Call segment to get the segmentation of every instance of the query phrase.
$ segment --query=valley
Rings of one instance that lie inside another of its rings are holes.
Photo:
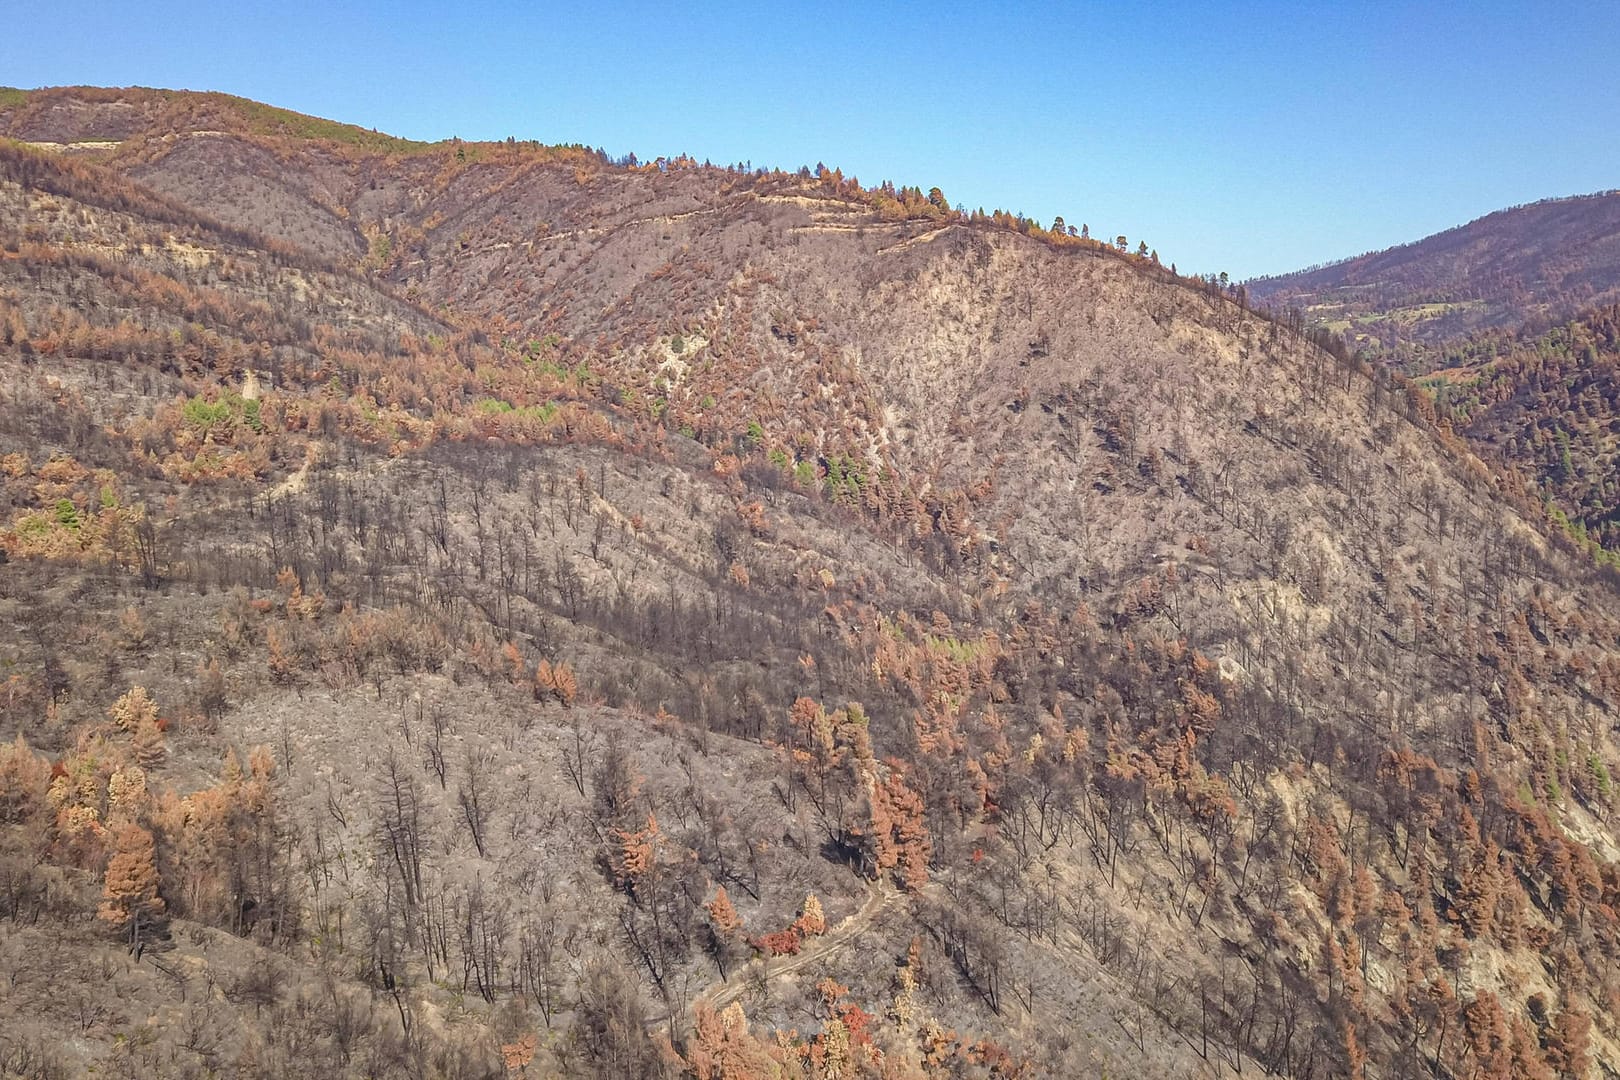
[[[0,1074],[24,1076],[803,1077],[1598,1077],[1620,1075],[1619,597],[1610,560],[1606,375],[1613,322],[1546,305],[1559,348],[1507,327],[1496,299],[1409,283],[1375,318],[1468,334],[1427,345],[1449,362],[1408,374],[1142,256],[1005,213],[957,213],[936,189],[670,159],[619,161],[580,145],[407,141],[218,94],[69,88],[0,95],[0,971]],[[1254,297],[1351,305],[1350,268]],[[1573,271],[1558,289],[1585,304],[1608,294]]]

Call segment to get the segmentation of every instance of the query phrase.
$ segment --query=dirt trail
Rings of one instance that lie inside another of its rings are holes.
[[[955,225],[944,225],[918,235],[904,239],[879,250],[879,254],[894,252],[912,246],[926,243],[950,230]]]
[[[298,469],[289,475],[271,489],[270,498],[282,498],[302,492],[306,485],[313,458],[310,454],[306,452],[305,459]]]
[[[464,260],[478,255],[520,247],[532,251],[538,246],[576,237],[591,237],[607,235],[620,230],[648,224],[668,224],[693,218],[717,214],[733,208],[737,204],[729,202],[672,214],[646,216],[613,223],[587,226],[547,233],[542,236],[520,241],[500,241],[454,253],[455,258]],[[742,197],[764,203],[790,203],[828,213],[843,209],[845,217],[855,212],[834,201],[793,196],[773,195],[762,196],[750,193]],[[840,224],[818,221],[809,225],[793,226],[791,231],[850,231],[878,227],[894,227],[904,223],[863,221],[850,224]],[[924,235],[904,240],[883,250],[895,250],[913,243],[924,242],[945,231],[948,226],[936,229]],[[424,265],[426,260],[418,258],[404,262],[405,267]]]
[[[114,140],[86,140],[66,143],[43,141],[24,141],[23,145],[50,153],[69,153],[105,150],[117,147],[120,143]]]
[[[456,258],[464,259],[491,251],[510,250],[517,245],[532,250],[538,245],[576,237],[606,235],[623,229],[651,223],[667,224],[695,217],[715,214],[729,207],[723,206],[701,208],[670,215],[656,215],[630,219],[616,223],[589,226],[547,233],[543,236],[514,243],[510,241],[495,242],[475,249],[468,249],[455,254]],[[405,265],[422,265],[426,260],[414,259]]]
[[[877,918],[900,894],[885,885],[871,887],[869,896],[860,909],[848,916],[824,935],[806,940],[800,952],[786,959],[756,956],[730,973],[727,981],[714,985],[693,999],[687,1012],[695,1012],[700,1004],[717,1011],[725,1008],[739,997],[748,986],[749,976],[754,969],[761,968],[766,981],[791,973],[840,951],[874,923]],[[652,1020],[648,1027],[655,1028],[668,1024],[672,1018],[666,1014]]]

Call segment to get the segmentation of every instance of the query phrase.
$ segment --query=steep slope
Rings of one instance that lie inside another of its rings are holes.
[[[1432,425],[1421,394],[1136,260],[871,197],[838,178],[748,174],[679,163],[624,169],[582,152],[511,146],[370,149],[222,127],[144,130],[73,165],[8,151],[4,247],[8,573],[19,679],[3,721],[77,779],[154,745],[145,725],[97,722],[136,678],[181,703],[135,822],[153,833],[177,970],[212,970],[226,992],[199,1002],[122,958],[119,990],[140,1003],[88,1023],[73,1055],[167,1076],[235,1059],[251,1070],[493,1075],[516,1054],[580,1076],[816,1069],[821,1075],[1227,1075],[1240,1066],[1291,1075],[1586,1075],[1620,1066],[1615,792],[1620,603],[1581,550],[1546,529],[1539,507]],[[49,811],[6,804],[9,849],[46,853],[17,875],[4,947],[77,965],[108,955],[105,939],[55,925],[110,880],[114,846],[85,839],[85,809],[112,823],[130,775],[113,768]],[[275,790],[275,845],[251,813],[237,828],[243,872],[221,891],[183,847],[212,789],[245,799],[208,760],[223,743],[273,745],[244,778]],[[290,193],[268,220],[220,179]],[[187,1040],[117,1038],[165,1008]],[[52,783],[32,750],[14,749],[2,767]],[[733,915],[762,955],[802,948],[811,962],[749,960]],[[638,1029],[667,1027],[676,1045],[662,1064]],[[94,467],[141,479],[139,510]],[[279,365],[250,400],[238,372]],[[44,998],[44,969],[24,980],[23,1008]],[[748,974],[741,996],[714,982]]]
[[[53,819],[23,800],[6,819],[7,955],[16,959],[4,1060],[18,1071],[105,1062],[129,1075],[180,1075],[233,1059],[266,1076],[343,1067],[351,1055],[384,1073],[487,1067],[532,1012],[459,1034],[436,1020],[461,992],[507,1001],[515,985],[546,1017],[584,1014],[593,990],[616,996],[597,1007],[642,1008],[618,974],[600,987],[570,967],[624,954],[686,1033],[686,999],[746,947],[721,941],[705,955],[700,899],[723,883],[752,934],[787,926],[813,891],[835,935],[904,957],[915,923],[843,926],[869,895],[843,856],[818,857],[819,825],[787,815],[753,780],[774,775],[790,803],[800,781],[757,741],[785,726],[785,691],[885,701],[855,640],[827,627],[872,617],[865,596],[905,619],[884,632],[922,635],[904,612],[961,612],[962,595],[830,505],[791,490],[749,490],[690,442],[637,439],[636,416],[600,411],[618,391],[549,357],[503,354],[319,261],[215,224],[92,167],[6,149],[4,300],[7,621],[16,631],[6,726],[29,740],[0,763],[20,793],[31,789],[40,751],[82,782]],[[157,838],[167,929],[145,971],[102,935],[73,928],[118,840],[134,776],[153,801],[132,817]],[[393,829],[378,788],[404,763],[414,849],[426,866],[403,910],[390,907],[387,866],[369,853]],[[1159,1019],[1136,1016],[1133,1038],[1095,1029],[1084,1048],[1018,1051],[1194,1070]],[[252,771],[253,785],[282,773],[273,805],[262,790],[227,844],[200,832],[218,799],[243,797],[217,758],[224,746],[277,745]],[[935,957],[928,1014],[998,1033]],[[150,689],[168,738],[101,722],[134,684]],[[53,972],[115,964],[109,994],[56,995]],[[564,1043],[548,1050],[575,1071],[625,1076],[624,1057]],[[352,918],[369,928],[337,964],[314,962],[313,943]],[[404,932],[415,950],[469,918],[485,937],[402,958],[390,935]],[[862,965],[831,970],[872,1003],[888,997],[887,973]],[[1107,994],[1080,972],[1043,990],[1055,1007]],[[658,879],[638,883],[619,860],[629,839],[645,837]],[[172,1018],[176,1038],[125,1039],[149,1014]],[[787,982],[782,1024],[800,1023],[814,999]],[[445,968],[482,950],[489,965],[440,990]],[[48,1032],[72,1014],[85,1037],[59,1051]],[[362,853],[368,872],[336,875],[335,851]],[[612,1049],[649,1065],[651,1041]],[[410,1023],[389,1027],[391,989]],[[513,784],[559,809],[537,814]],[[192,971],[222,988],[199,998]],[[81,602],[97,579],[112,590]]]
[[[1620,291],[1620,191],[1547,201],[1495,212],[1470,223],[1409,244],[1294,273],[1247,282],[1250,296],[1279,310],[1301,307],[1310,323],[1350,336],[1353,342],[1426,372],[1438,362],[1437,347],[1474,331],[1530,323],[1542,330],[1586,308],[1612,302]]]
[[[1620,541],[1615,522],[1620,511],[1613,485],[1616,462],[1617,400],[1616,368],[1620,361],[1620,310],[1612,306],[1588,313],[1544,333],[1520,332],[1475,335],[1447,349],[1445,366],[1423,381],[1436,398],[1437,408],[1457,430],[1512,467],[1522,470],[1531,484],[1576,526],[1579,534],[1608,549]]]

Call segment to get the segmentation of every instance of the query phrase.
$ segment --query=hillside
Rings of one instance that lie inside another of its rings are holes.
[[[1437,409],[1458,431],[1507,464],[1523,471],[1530,484],[1571,520],[1579,535],[1607,549],[1620,544],[1620,501],[1614,488],[1617,449],[1620,353],[1620,310],[1613,305],[1586,314],[1545,332],[1480,333],[1447,348],[1444,366],[1422,381],[1436,399]]]
[[[675,161],[620,165],[576,146],[404,143],[214,95],[63,90],[0,98],[0,132],[50,148],[0,144],[0,653],[0,957],[0,1071],[24,1075],[503,1076],[1377,1076],[1602,1076],[1620,1073],[1620,839],[1615,828],[1620,604],[1608,575],[1526,493],[1438,426],[1421,391],[1136,258],[996,215],[963,219],[917,189]]]
[[[1611,303],[1620,295],[1620,191],[1546,201],[1503,210],[1415,242],[1315,268],[1245,283],[1256,302],[1280,310],[1301,308],[1309,324],[1348,335],[1353,345],[1404,364],[1416,374],[1436,368],[1444,347],[1474,332],[1528,324],[1538,333],[1587,309]]]

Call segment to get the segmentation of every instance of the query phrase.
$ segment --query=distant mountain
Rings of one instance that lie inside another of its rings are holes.
[[[1620,297],[1620,190],[1591,195],[1549,200],[1495,212],[1470,223],[1412,243],[1293,273],[1248,281],[1249,295],[1258,303],[1280,310],[1302,308],[1308,324],[1349,335],[1354,344],[1423,371],[1438,362],[1437,347],[1482,329],[1529,324],[1538,331]]]

